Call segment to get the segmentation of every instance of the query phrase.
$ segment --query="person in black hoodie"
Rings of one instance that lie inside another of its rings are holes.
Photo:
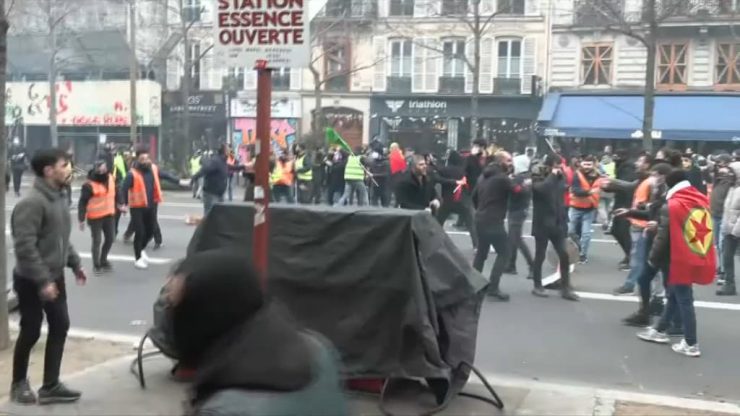
[[[511,194],[520,192],[521,188],[514,185],[510,177],[512,166],[512,156],[507,152],[502,151],[495,154],[492,163],[484,169],[482,177],[474,189],[472,197],[476,210],[475,217],[475,225],[478,232],[478,244],[473,264],[474,268],[481,273],[491,246],[496,250],[497,256],[490,274],[490,285],[488,289],[488,294],[499,301],[508,301],[510,296],[499,289],[500,280],[508,261],[510,250],[508,237],[504,223]]]
[[[443,227],[450,214],[455,213],[470,232],[473,248],[477,247],[477,236],[475,232],[476,229],[473,222],[473,209],[471,195],[471,187],[467,182],[462,158],[458,152],[454,151],[450,151],[447,158],[446,166],[437,169],[437,182],[441,184],[442,202],[439,210],[437,214],[437,219]]]
[[[370,145],[372,151],[367,159],[369,164],[369,170],[372,175],[372,180],[370,182],[370,205],[377,206],[388,207],[390,204],[390,163],[388,157],[384,155],[382,145],[379,141],[375,140]]]
[[[548,155],[542,164],[533,168],[532,186],[533,208],[532,233],[536,244],[533,271],[534,288],[532,292],[535,296],[546,297],[547,295],[542,284],[542,268],[546,255],[548,243],[552,244],[558,256],[561,279],[561,296],[565,299],[573,301],[580,300],[572,289],[570,279],[570,263],[568,254],[566,250],[567,226],[567,209],[564,202],[564,196],[568,189],[567,183],[563,172],[562,159],[556,155]]]
[[[97,274],[112,271],[112,266],[108,260],[108,255],[115,239],[115,218],[116,208],[122,204],[120,192],[117,188],[115,180],[109,171],[106,160],[98,160],[88,174],[88,181],[81,187],[78,205],[78,218],[80,230],[84,230],[86,218],[91,231],[92,243],[93,271]]]
[[[511,251],[505,274],[518,275],[516,268],[517,252],[520,251],[524,257],[529,269],[529,278],[532,278],[532,270],[534,261],[531,251],[523,239],[523,229],[525,221],[527,217],[532,197],[531,186],[531,176],[529,170],[529,163],[515,163],[515,174],[512,180],[515,188],[521,190],[512,194],[509,201],[508,212],[508,229]]]
[[[410,169],[399,178],[395,188],[396,196],[396,200],[400,208],[414,210],[424,210],[435,211],[441,206],[434,187],[434,181],[429,177],[426,159],[423,155],[414,155],[412,159],[414,163]]]
[[[218,147],[216,154],[205,160],[200,171],[193,176],[191,181],[196,181],[203,177],[202,199],[204,207],[204,215],[207,215],[213,206],[217,203],[224,202],[224,194],[227,190],[229,174],[229,167],[226,160],[226,145]]]

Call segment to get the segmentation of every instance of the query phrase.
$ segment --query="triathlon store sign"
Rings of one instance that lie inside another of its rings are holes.
[[[307,8],[304,4],[309,0],[217,0],[214,51],[218,63],[231,67],[243,67],[252,68],[257,60],[266,60],[269,67],[275,68],[280,67],[299,68],[308,66],[310,55],[310,40]]]

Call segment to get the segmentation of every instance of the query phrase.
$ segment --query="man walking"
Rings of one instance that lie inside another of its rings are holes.
[[[117,188],[113,175],[109,173],[107,163],[103,160],[98,160],[93,169],[89,172],[87,182],[81,188],[78,206],[78,218],[80,230],[84,230],[86,218],[91,231],[92,243],[93,271],[96,275],[112,271],[112,267],[107,258],[115,238],[115,217],[117,202]]]
[[[531,158],[527,157],[523,158],[517,156],[514,160],[514,172],[513,183],[515,188],[521,191],[511,195],[508,207],[508,231],[511,251],[508,263],[504,273],[514,275],[518,274],[516,267],[517,254],[520,250],[524,257],[528,267],[528,276],[532,279],[533,257],[529,248],[523,239],[523,232],[524,224],[528,215],[529,208],[532,198],[530,168]]]
[[[20,197],[20,191],[22,180],[22,176],[27,167],[28,159],[25,148],[20,144],[20,139],[15,137],[10,152],[10,157],[12,176],[14,192],[16,197]]]
[[[357,202],[359,206],[366,206],[369,202],[367,185],[364,183],[365,178],[364,157],[357,156],[362,152],[362,148],[356,148],[355,153],[348,156],[344,172],[344,178],[345,184],[344,193],[336,205],[342,206],[349,203],[355,194],[357,195]]]
[[[16,342],[13,360],[13,376],[10,399],[18,404],[33,404],[37,402],[36,394],[31,390],[27,375],[30,353],[39,338],[44,313],[47,319],[48,331],[45,351],[43,384],[38,394],[38,402],[44,404],[76,402],[81,397],[81,393],[69,389],[59,380],[62,357],[68,329],[70,325],[64,277],[64,268],[69,267],[74,271],[78,285],[85,285],[86,276],[81,266],[79,256],[70,242],[71,221],[64,188],[71,180],[71,168],[67,153],[59,149],[45,149],[37,152],[32,158],[31,165],[36,178],[32,188],[27,197],[18,202],[12,213],[11,224],[16,260],[16,265],[13,273],[14,287],[18,300],[20,316],[20,332]]]
[[[721,232],[723,236],[723,265],[725,282],[723,287],[717,293],[717,295],[724,296],[736,296],[735,271],[735,256],[740,240],[740,162],[732,162],[729,167],[734,182],[733,186],[726,196],[723,216],[721,221],[722,225]]]
[[[205,160],[199,172],[194,175],[192,181],[202,181],[202,198],[204,209],[204,215],[208,214],[213,206],[217,203],[224,202],[224,194],[227,190],[229,177],[229,167],[227,163],[226,146],[224,145],[217,150],[216,154]]]
[[[713,177],[713,184],[710,199],[710,205],[713,221],[717,230],[722,230],[722,219],[724,212],[725,201],[730,189],[734,187],[735,183],[735,177],[734,172],[728,167],[732,161],[732,157],[728,154],[722,154],[717,157]],[[717,232],[715,235],[715,244],[718,257],[718,265],[717,270],[718,284],[724,284],[723,249],[723,233]]]
[[[580,163],[580,168],[576,173],[571,186],[570,199],[570,209],[569,228],[568,233],[571,235],[580,235],[580,263],[584,264],[588,262],[588,254],[592,231],[592,225],[598,209],[600,201],[600,192],[599,185],[600,175],[595,169],[595,158],[592,156],[587,156]]]
[[[713,281],[715,275],[716,261],[713,239],[713,226],[707,197],[690,184],[687,173],[680,169],[675,169],[666,178],[666,184],[669,189],[666,196],[667,204],[661,208],[661,215],[657,233],[649,257],[649,264],[668,271],[667,291],[668,301],[659,323],[654,327],[650,327],[636,335],[643,340],[666,345],[671,340],[666,332],[675,315],[679,314],[683,325],[684,337],[681,342],[672,346],[673,351],[690,357],[697,357],[701,355],[698,344],[692,284],[708,285]]]
[[[440,203],[435,190],[433,181],[428,177],[428,168],[426,160],[422,155],[413,155],[414,162],[410,170],[401,174],[397,181],[395,190],[397,202],[402,209],[435,211],[439,208]]]
[[[193,199],[200,199],[202,195],[201,178],[195,179],[196,174],[201,171],[203,155],[201,151],[197,150],[194,155],[190,158],[189,163],[190,167],[191,181],[192,195]]]

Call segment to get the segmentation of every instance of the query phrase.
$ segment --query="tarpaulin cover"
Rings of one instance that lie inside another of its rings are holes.
[[[462,389],[469,371],[460,369],[460,364],[474,362],[478,321],[486,280],[474,270],[430,213],[400,210],[337,208],[275,204],[270,206],[269,292],[290,309],[294,317],[307,327],[328,337],[340,352],[346,378],[392,377],[421,377],[431,379],[444,391]],[[216,205],[197,229],[188,248],[188,253],[228,246],[244,246],[245,258],[251,257],[254,206],[250,204]]]

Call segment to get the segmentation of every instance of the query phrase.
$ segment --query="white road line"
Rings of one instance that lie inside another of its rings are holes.
[[[592,239],[589,241],[596,243],[611,243],[616,244],[616,241],[611,239]],[[459,235],[470,236],[469,232],[463,231],[447,231],[445,232],[449,235]],[[524,235],[523,238],[532,239],[533,237],[529,235]]]
[[[126,255],[108,254],[108,260],[116,262],[134,262],[136,257],[132,256]],[[165,258],[150,257],[149,263],[157,265],[163,265],[171,263],[173,259]],[[92,257],[91,253],[84,252],[79,252],[80,258],[91,259]]]

